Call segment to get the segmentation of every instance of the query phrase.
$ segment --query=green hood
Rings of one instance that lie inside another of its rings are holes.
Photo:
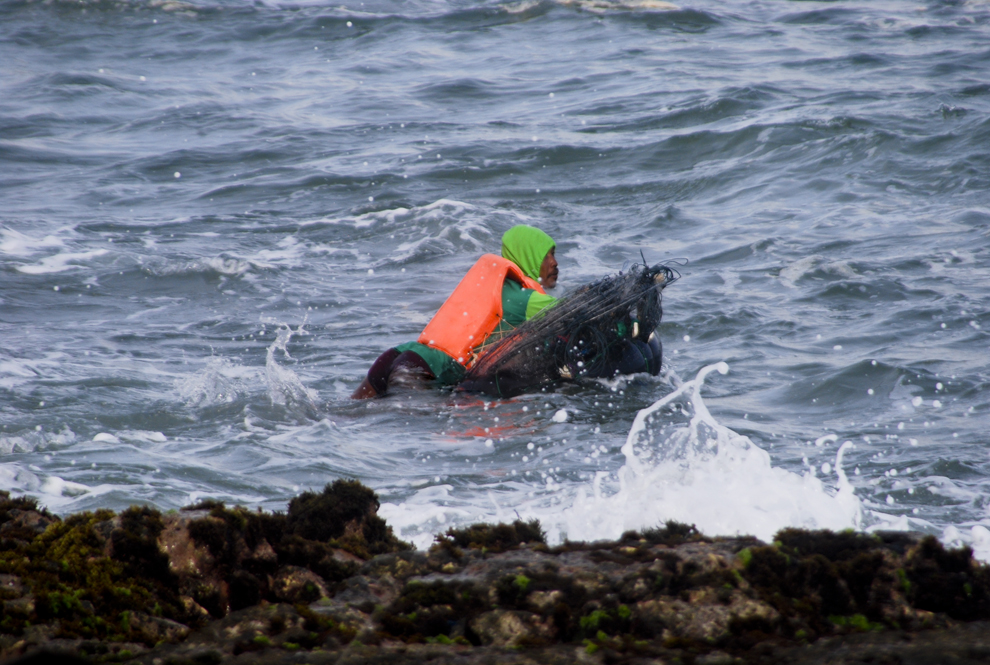
[[[554,240],[542,230],[526,225],[518,225],[509,229],[502,237],[502,257],[507,259],[518,265],[527,276],[534,280],[538,280],[541,266],[546,255],[555,245]]]

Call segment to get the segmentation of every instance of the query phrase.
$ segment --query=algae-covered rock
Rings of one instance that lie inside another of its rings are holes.
[[[450,528],[444,535],[437,536],[438,544],[445,547],[467,548],[480,549],[495,553],[505,551],[526,543],[535,543],[546,544],[545,535],[538,521],[534,520],[527,522],[517,520],[510,524],[477,524],[461,529]]]
[[[283,566],[275,576],[273,587],[273,594],[278,600],[292,604],[301,603],[309,603],[328,596],[326,586],[322,578],[307,569],[296,566]]]
[[[148,507],[133,507],[117,515],[109,511],[76,514],[62,520],[38,508],[34,501],[0,492],[0,601],[4,602],[0,633],[20,640],[0,641],[0,656],[20,653],[42,643],[61,640],[77,651],[82,641],[152,646],[160,642],[183,640],[191,630],[232,611],[270,601],[310,602],[329,596],[331,587],[354,575],[372,553],[406,551],[410,546],[398,540],[376,513],[379,502],[372,491],[352,481],[337,481],[319,494],[305,493],[290,504],[289,514],[255,512],[211,502],[166,515]],[[134,655],[136,647],[124,650]]]
[[[915,630],[944,624],[946,619],[974,620],[990,618],[990,569],[974,561],[969,548],[947,551],[935,538],[896,533],[861,534],[850,532],[806,531],[786,528],[778,534],[775,545],[747,549],[742,574],[762,599],[773,606],[787,619],[784,633],[809,637],[848,632],[903,628]]]
[[[557,630],[551,619],[546,619],[535,613],[512,610],[494,610],[480,615],[471,621],[470,627],[479,638],[482,644],[503,647],[535,646],[550,643],[556,635]]]
[[[376,514],[380,505],[374,492],[356,481],[339,480],[328,486],[319,494],[306,492],[289,502],[286,524],[286,533],[309,540],[333,544],[364,559],[380,554],[412,548],[393,536],[391,528]]]
[[[990,568],[973,560],[969,549],[947,550],[936,539],[900,534],[785,530],[769,545],[752,538],[708,538],[686,525],[670,522],[660,528],[626,533],[618,542],[568,543],[549,548],[536,521],[449,529],[429,552],[412,551],[378,517],[375,493],[353,481],[337,481],[319,493],[306,493],[290,502],[287,513],[268,513],[209,502],[164,515],[150,508],[82,513],[59,520],[29,500],[0,495],[0,657],[18,656],[41,646],[95,660],[160,665],[239,663],[550,663],[828,663],[832,653],[843,653],[842,662],[916,662],[943,647],[960,663],[977,662],[990,652],[990,641],[956,623],[990,619]],[[967,649],[919,637],[915,652],[907,644],[927,631],[965,641]]]
[[[0,509],[8,537],[0,550],[0,573],[6,576],[5,596],[18,596],[6,601],[0,627],[4,634],[26,637],[23,647],[52,640],[97,640],[152,645],[162,639],[181,637],[196,620],[185,609],[179,597],[177,581],[169,570],[168,559],[157,547],[157,537],[162,528],[160,512],[137,506],[116,516],[108,511],[76,514],[62,521],[24,501],[10,500],[5,494]],[[38,634],[37,627],[42,626],[51,634]],[[162,630],[162,622],[168,623],[169,630]]]

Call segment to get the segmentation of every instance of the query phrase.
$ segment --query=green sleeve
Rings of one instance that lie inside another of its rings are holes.
[[[531,289],[524,288],[518,283],[512,280],[505,280],[502,292],[503,319],[496,332],[503,333],[515,327],[532,318],[546,308],[556,304],[557,300],[552,297]]]
[[[463,367],[443,351],[426,346],[417,342],[410,342],[393,347],[399,352],[412,351],[419,355],[427,364],[440,385],[452,385],[458,383],[464,376],[465,371]]]
[[[538,291],[532,290],[523,290],[531,294],[526,307],[525,316],[526,320],[531,319],[545,309],[554,305],[557,303],[557,299],[551,296],[539,293]]]

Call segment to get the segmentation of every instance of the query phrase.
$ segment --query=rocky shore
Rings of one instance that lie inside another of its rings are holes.
[[[337,481],[319,493],[304,493],[290,502],[285,513],[268,513],[208,502],[164,514],[146,507],[76,514],[60,520],[28,499],[0,494],[0,661],[38,661],[53,654],[94,662],[123,662],[168,665],[236,663],[698,663],[986,663],[990,655],[990,568],[973,560],[969,549],[947,550],[934,538],[902,533],[858,534],[785,529],[769,544],[748,537],[708,538],[677,522],[624,536],[618,541],[547,546],[538,522],[482,525],[446,532],[428,552],[412,550],[378,517],[375,493],[354,481]]]

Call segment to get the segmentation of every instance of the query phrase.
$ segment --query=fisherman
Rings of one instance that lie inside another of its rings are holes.
[[[364,380],[351,396],[357,400],[384,395],[391,382],[434,380],[440,385],[452,385],[461,380],[480,348],[556,303],[556,299],[546,294],[546,289],[554,289],[558,279],[558,264],[555,257],[555,241],[542,230],[526,225],[516,225],[503,234],[501,257],[486,253],[472,267],[415,342],[407,342],[384,352],[373,364]]]
[[[475,263],[424,329],[417,341],[404,343],[381,354],[351,397],[357,400],[385,395],[390,384],[435,380],[438,385],[454,385],[461,381],[483,347],[555,304],[557,300],[544,291],[556,287],[558,274],[554,240],[542,230],[526,225],[516,225],[503,234],[501,257],[486,253]],[[648,343],[637,339],[625,339],[615,362],[602,366],[597,373],[584,373],[590,378],[610,378],[616,375],[646,372],[656,375],[660,368],[661,351],[658,340],[652,336]]]

